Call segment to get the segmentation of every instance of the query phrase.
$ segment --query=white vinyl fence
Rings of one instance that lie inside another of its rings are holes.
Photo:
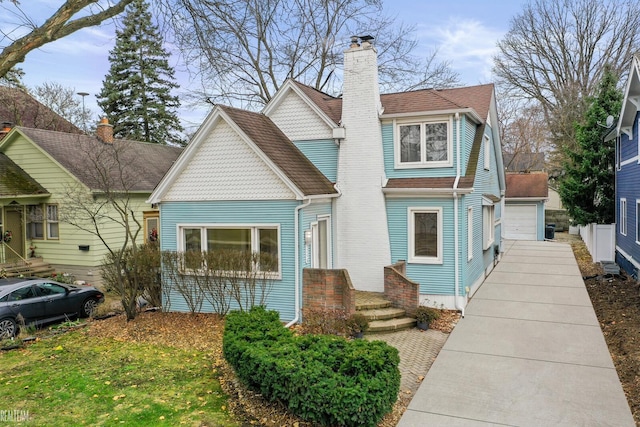
[[[615,242],[616,224],[597,224],[593,223],[585,226],[580,226],[580,236],[585,243],[593,259],[593,262],[610,261],[615,261]]]

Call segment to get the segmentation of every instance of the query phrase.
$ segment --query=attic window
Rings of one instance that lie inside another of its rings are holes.
[[[433,167],[452,166],[451,155],[452,146],[451,125],[449,120],[431,120],[427,121],[398,123],[395,130],[396,142],[396,166],[400,168]]]

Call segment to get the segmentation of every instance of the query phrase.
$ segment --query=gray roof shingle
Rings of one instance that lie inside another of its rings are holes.
[[[19,127],[18,129],[90,189],[97,191],[105,191],[104,186],[97,177],[95,164],[99,163],[101,167],[109,170],[109,190],[125,190],[135,192],[151,192],[156,186],[181,153],[182,148],[178,147],[133,141],[116,139],[113,144],[105,143],[95,137],[86,135]]]

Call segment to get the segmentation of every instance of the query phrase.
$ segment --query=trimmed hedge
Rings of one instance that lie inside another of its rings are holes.
[[[341,337],[322,335],[295,336],[281,324],[277,311],[267,311],[261,307],[254,307],[248,312],[232,312],[227,316],[223,342],[224,356],[234,368],[238,376],[246,385],[269,399],[283,402],[291,412],[306,420],[323,425],[358,426],[375,426],[386,413],[390,412],[397,398],[400,384],[399,360],[398,351],[384,342],[360,340],[349,341]]]

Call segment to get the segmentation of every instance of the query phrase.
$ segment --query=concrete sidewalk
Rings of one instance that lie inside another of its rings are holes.
[[[520,426],[636,426],[570,246],[563,243],[507,241],[505,255],[477,292],[468,306],[465,314],[451,334],[397,426],[478,426],[497,425]]]

